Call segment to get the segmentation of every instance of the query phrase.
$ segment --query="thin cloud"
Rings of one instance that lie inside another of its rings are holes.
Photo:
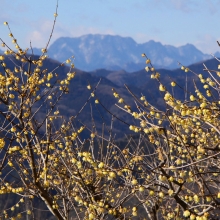
[[[202,10],[202,11],[206,11],[211,15],[218,12],[219,11],[218,9],[220,5],[220,0],[207,0],[203,1],[187,0],[168,0],[175,9],[178,10],[188,13],[196,13]],[[156,0],[159,1],[163,1],[161,0]],[[165,0],[164,2],[166,2]]]
[[[4,0],[6,1],[1,1],[1,13],[4,13],[5,10],[7,12],[8,11],[12,12],[10,11],[15,11],[16,13],[25,12],[29,9],[29,7],[27,3],[21,3],[19,0],[19,2],[7,0],[8,1]]]
[[[57,39],[60,37],[79,37],[83,35],[90,34],[108,34],[113,35],[116,33],[110,29],[101,30],[99,29],[100,28],[79,26],[70,28],[65,26],[58,23],[56,23],[51,42],[52,43]],[[44,22],[40,27],[36,27],[34,31],[30,32],[26,38],[26,42],[29,43],[30,41],[32,42],[32,46],[35,47],[41,48],[45,46],[48,40],[51,33],[53,22],[48,20],[49,21],[44,21]]]
[[[214,14],[218,12],[219,12],[220,0],[214,0],[216,1],[210,0],[206,0],[206,6],[207,6],[210,13],[210,14]]]
[[[119,15],[124,14],[128,11],[125,7],[119,7],[113,6],[115,7],[110,7],[110,10],[114,13],[121,14]]]
[[[142,3],[138,2],[137,2],[133,4],[133,7],[139,10],[147,10],[145,9],[152,10],[168,10],[172,9],[181,11],[185,13],[188,13],[194,11],[198,5],[198,3],[193,0],[158,0],[150,1],[152,0],[148,0]]]
[[[208,54],[215,53],[217,51],[219,51],[219,47],[217,43],[217,40],[220,40],[220,39],[217,39],[211,35],[207,35],[209,34],[202,36],[198,36],[198,38],[196,42],[194,44],[197,48],[203,52],[208,53]]]
[[[188,1],[182,0],[171,0],[171,3],[173,7],[177,10],[178,10],[189,13],[189,12],[193,11],[194,5],[195,7],[195,0],[194,2],[191,0],[186,0]]]
[[[49,38],[52,28],[53,22],[48,20],[49,21],[44,21],[40,26],[33,28],[36,29],[28,33],[26,39],[26,43],[32,42],[31,43],[33,47],[45,47],[46,44]],[[54,31],[53,35],[53,39],[55,36],[56,38],[61,36],[58,36],[57,31]]]
[[[203,1],[189,0],[154,0],[153,3],[150,1],[147,2],[149,3],[144,5],[146,6],[146,5],[150,8],[156,10],[164,10],[166,7],[166,10],[170,10],[172,7],[172,9],[180,11],[184,13],[197,13],[201,11],[206,11],[210,14],[216,13],[219,11],[218,9],[220,5],[220,0],[207,0]],[[144,6],[143,4],[139,3],[135,4],[135,7],[138,7],[139,9]]]

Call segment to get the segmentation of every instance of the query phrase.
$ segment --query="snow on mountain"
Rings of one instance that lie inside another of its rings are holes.
[[[158,68],[174,69],[178,67],[178,61],[184,65],[189,65],[193,63],[205,60],[210,59],[211,55],[204,54],[193,45],[191,44],[187,44],[183,46],[177,47],[169,45],[164,45],[158,42],[151,40],[145,43],[141,44],[136,43],[131,37],[112,36],[112,35],[90,34],[72,38],[68,37],[62,37],[56,40],[49,48],[48,53],[49,57],[62,62],[74,54],[75,60],[75,66],[79,69],[87,71],[103,68],[111,70],[118,70],[123,69],[129,72],[136,71],[144,68],[145,59],[140,54],[145,53],[150,58],[154,66]],[[39,50],[35,49],[37,55]]]

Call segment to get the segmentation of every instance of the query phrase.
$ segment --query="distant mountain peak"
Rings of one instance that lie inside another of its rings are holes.
[[[80,69],[87,71],[94,71],[92,70],[103,68],[111,70],[118,70],[123,69],[128,72],[137,71],[145,67],[145,62],[141,55],[142,53],[146,53],[156,68],[162,68],[173,69],[178,67],[178,61],[185,65],[189,65],[193,63],[209,59],[211,56],[203,53],[190,43],[179,47],[175,47],[171,45],[163,45],[162,43],[151,40],[147,42],[139,44],[130,37],[123,37],[118,35],[89,34],[79,37],[62,37],[58,39],[49,47],[48,54],[51,58],[56,59],[63,62],[65,60],[70,56],[75,55],[75,66]]]
[[[180,48],[187,48],[199,50],[192,44],[188,43],[187,44],[177,47]]]

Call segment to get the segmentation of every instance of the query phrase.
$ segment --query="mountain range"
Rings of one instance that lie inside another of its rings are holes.
[[[62,37],[57,39],[48,49],[48,54],[50,58],[63,62],[69,57],[74,55],[75,59],[75,66],[80,69],[86,71],[91,71],[102,68],[109,70],[124,70],[128,72],[133,72],[144,68],[144,64],[145,60],[140,56],[143,52],[150,58],[154,66],[158,68],[173,69],[178,68],[178,62],[180,62],[184,65],[189,65],[197,62],[206,60],[211,58],[211,55],[205,54],[199,50],[192,44],[187,44],[183,46],[177,47],[169,45],[164,45],[158,42],[151,40],[145,43],[139,44],[129,37],[113,36],[111,35],[90,34],[79,37]],[[37,56],[41,54],[41,50],[37,48],[34,48],[34,52]]]
[[[210,59],[213,57],[198,50],[193,44],[187,44],[183,46],[177,47],[169,45],[164,45],[158,42],[151,40],[145,43],[139,44],[129,37],[123,37],[116,35],[115,36],[111,35],[89,34],[78,37],[61,37],[56,40],[49,46],[48,51],[49,57],[58,61],[63,62],[71,56],[75,57],[74,63],[77,68],[84,71],[93,71],[97,69],[104,69],[116,71],[119,70],[124,70],[128,72],[134,72],[143,69],[145,65],[145,60],[140,56],[143,52],[149,57],[156,68],[173,69],[178,68],[178,62],[179,62],[186,66],[198,62]],[[41,49],[37,48],[33,48],[34,54],[37,55],[41,55]],[[215,55],[220,58],[220,53],[218,52]]]

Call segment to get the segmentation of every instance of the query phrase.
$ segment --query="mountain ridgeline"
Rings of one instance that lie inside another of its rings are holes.
[[[211,56],[203,53],[190,43],[183,46],[177,47],[169,45],[163,45],[159,42],[151,40],[145,43],[139,44],[129,37],[113,36],[111,35],[90,34],[79,37],[62,37],[56,40],[48,49],[48,54],[50,58],[63,62],[69,57],[73,55],[75,56],[75,65],[80,69],[86,71],[92,71],[101,68],[109,70],[124,70],[128,72],[139,71],[137,70],[143,69],[144,59],[140,56],[144,52],[152,61],[155,67],[159,68],[172,69],[178,68],[178,62],[180,62],[184,65],[189,65],[197,62],[206,60],[211,58]],[[34,52],[37,56],[41,54],[41,49],[34,48]]]

